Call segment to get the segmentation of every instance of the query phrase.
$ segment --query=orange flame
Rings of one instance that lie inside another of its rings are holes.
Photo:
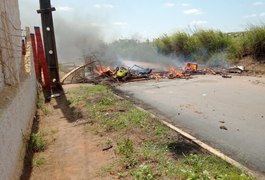
[[[96,68],[95,73],[99,76],[105,74],[111,75],[115,74],[115,70],[114,70],[109,67],[107,67],[96,65]]]
[[[171,67],[168,69],[168,78],[170,79],[179,78],[184,76],[184,74],[175,68]]]
[[[159,74],[161,73],[153,73],[151,76],[151,78],[156,80],[157,82],[162,78],[164,77]]]

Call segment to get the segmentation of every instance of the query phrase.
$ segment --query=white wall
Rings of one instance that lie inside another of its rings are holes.
[[[25,71],[25,63],[33,63],[31,48],[30,38],[28,38],[27,47],[27,52],[26,56],[22,56],[21,47],[22,34],[25,34],[21,29],[18,4],[18,0],[0,0],[0,180],[18,179],[21,173],[25,151],[25,143],[22,141],[29,135],[32,122],[36,109],[36,84],[35,73],[32,64],[29,68],[30,71]]]

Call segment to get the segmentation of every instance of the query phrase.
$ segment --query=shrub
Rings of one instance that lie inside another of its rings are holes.
[[[190,53],[188,48],[188,44],[190,37],[187,33],[183,32],[178,32],[171,36],[170,40],[171,44],[171,46],[174,52],[178,54],[182,54],[186,55],[186,54]]]
[[[158,52],[167,55],[174,53],[179,56],[184,55],[185,59],[191,61],[195,61],[203,63],[207,63],[210,59],[211,62],[216,54],[224,53],[225,55],[224,59],[220,59],[227,61],[228,59],[233,63],[237,62],[237,60],[247,55],[251,55],[258,60],[265,57],[265,24],[260,26],[251,26],[248,28],[246,33],[240,33],[244,36],[233,37],[220,31],[214,30],[197,30],[191,35],[185,32],[177,32],[171,36],[165,35],[160,38],[156,39],[154,43],[158,50]],[[213,64],[223,64],[221,63],[215,62]]]
[[[261,25],[263,26],[251,26],[248,30],[248,31],[245,36],[244,41],[243,47],[245,51],[250,53],[251,54],[257,59],[264,58],[265,56],[265,25]]]
[[[194,34],[198,39],[198,40],[200,43],[201,47],[205,48],[210,53],[214,53],[219,52],[224,50],[229,46],[231,42],[231,38],[220,31],[208,30],[200,30]]]
[[[242,58],[246,52],[244,52],[244,45],[243,40],[245,38],[240,37],[238,38],[233,38],[232,37],[231,42],[228,48],[227,49],[227,56],[229,60],[233,63],[237,62],[237,60]]]
[[[155,45],[157,48],[159,53],[161,53],[167,55],[172,53],[172,49],[173,49],[171,45],[171,38],[165,34],[165,35],[160,38],[156,39],[154,43],[155,43]]]

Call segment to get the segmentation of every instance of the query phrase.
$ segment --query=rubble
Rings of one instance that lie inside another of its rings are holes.
[[[228,130],[226,126],[220,126],[220,129],[224,130]]]
[[[233,77],[226,74],[225,74],[221,76],[224,78],[231,78]]]
[[[158,82],[162,79],[189,79],[195,75],[204,75],[208,74],[213,75],[220,75],[224,78],[233,78],[227,73],[241,73],[245,70],[243,66],[234,66],[227,69],[215,69],[211,68],[199,69],[199,65],[196,63],[186,63],[185,67],[180,68],[174,67],[170,67],[162,71],[156,71],[152,69],[148,68],[144,68],[137,65],[133,65],[132,67],[123,66],[119,66],[115,68],[108,67],[102,66],[99,60],[95,60],[89,62],[84,65],[77,67],[68,73],[62,78],[61,83],[64,84],[67,78],[69,83],[111,83],[130,82],[148,80],[154,79]]]

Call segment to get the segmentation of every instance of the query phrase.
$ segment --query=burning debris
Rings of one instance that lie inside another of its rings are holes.
[[[188,78],[190,77],[190,73],[186,73],[185,71],[183,72],[180,71],[175,68],[171,67],[170,69],[169,67],[167,78],[168,76],[168,79],[183,78]]]
[[[90,61],[86,64],[78,67],[73,70],[64,76],[64,77],[61,81],[62,84],[66,82],[67,78],[70,83],[85,83],[83,82],[91,83],[110,82],[114,83],[117,82],[127,82],[147,80],[153,79],[158,82],[162,79],[189,79],[193,75],[203,75],[207,74],[214,75],[220,74],[223,78],[233,78],[227,73],[241,73],[244,71],[243,67],[233,67],[228,69],[214,70],[211,68],[203,69],[199,69],[198,63],[187,63],[184,67],[180,68],[171,67],[162,71],[156,71],[152,69],[148,68],[144,68],[135,64],[131,67],[123,66],[119,66],[115,68],[108,67],[102,66],[99,60],[93,60],[95,61]]]

